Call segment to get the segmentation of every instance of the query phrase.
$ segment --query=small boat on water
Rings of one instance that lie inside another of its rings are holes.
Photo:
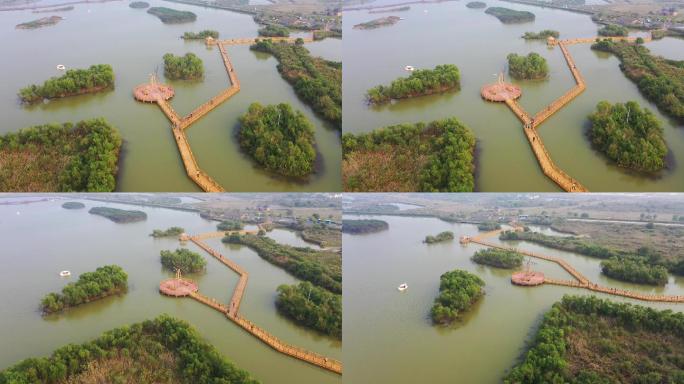
[[[71,274],[71,272],[67,270],[63,270],[65,271],[61,271],[60,274],[61,277],[69,277]]]
[[[408,65],[403,68],[407,71],[410,71],[411,72],[415,70],[416,69],[412,66]]]
[[[402,284],[398,286],[398,290],[400,291],[404,291],[409,288],[408,287],[407,283],[402,283]]]
[[[60,64],[56,66],[57,69],[62,71],[66,69],[65,65]]]

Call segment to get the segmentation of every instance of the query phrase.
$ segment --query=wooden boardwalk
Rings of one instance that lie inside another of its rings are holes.
[[[539,126],[578,96],[586,89],[586,83],[567,48],[570,45],[596,42],[596,38],[579,38],[575,39],[558,40],[552,39],[547,41],[550,46],[559,46],[574,79],[576,84],[569,90],[533,116],[524,110],[515,99],[511,98],[504,100],[507,105],[523,124],[525,134],[544,174],[564,190],[568,192],[588,192],[587,188],[578,181],[570,176],[554,163],[537,130]],[[606,39],[614,41],[624,41],[635,42],[638,37],[600,37]],[[645,43],[651,41],[651,37],[642,37]]]
[[[527,256],[552,262],[557,264],[572,276],[576,280],[562,280],[545,277],[544,282],[546,284],[556,285],[586,289],[593,291],[645,301],[653,302],[684,303],[684,296],[678,296],[656,295],[644,294],[626,290],[601,286],[592,282],[563,259],[532,252],[520,250],[513,247],[507,247],[487,242],[483,239],[500,234],[503,230],[492,231],[465,239],[462,243],[466,243],[470,242],[475,243],[492,248],[517,252]],[[518,227],[514,226],[517,230]]]
[[[202,240],[212,238],[223,237],[226,232],[255,233],[256,231],[241,230],[243,231],[210,232],[192,236],[184,236],[180,239],[191,241],[239,275],[239,280],[233,292],[230,302],[226,305],[213,298],[205,296],[198,292],[192,292],[188,296],[226,315],[226,317],[278,352],[282,353],[333,372],[338,374],[342,374],[342,365],[340,361],[323,356],[286,343],[250,321],[242,317],[239,313],[240,304],[245,292],[249,276],[249,273],[237,264],[209,246]]]
[[[188,177],[200,187],[204,192],[225,192],[224,188],[200,168],[191,148],[186,135],[184,131],[204,116],[235,95],[240,91],[240,83],[225,46],[232,45],[245,45],[255,43],[258,38],[241,38],[221,40],[207,39],[205,43],[209,46],[217,45],[229,79],[229,86],[218,94],[196,108],[186,116],[180,117],[168,101],[158,97],[155,102],[172,124],[172,132]],[[274,37],[269,39],[275,41],[295,42],[297,38]],[[312,36],[301,38],[305,43],[313,41],[313,33]]]

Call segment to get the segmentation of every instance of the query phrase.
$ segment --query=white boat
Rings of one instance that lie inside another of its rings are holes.
[[[403,68],[407,71],[411,71],[411,72],[415,70],[416,69],[412,66],[408,65]]]
[[[66,69],[65,65],[60,64],[56,66],[57,69],[62,71]]]
[[[402,283],[402,284],[398,286],[398,290],[400,291],[404,291],[409,288],[408,287],[407,283]]]
[[[61,277],[67,277],[71,275],[71,272],[67,270],[63,270],[65,271],[61,271],[60,274]]]

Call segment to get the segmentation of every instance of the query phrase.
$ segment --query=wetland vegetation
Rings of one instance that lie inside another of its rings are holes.
[[[209,37],[213,38],[214,39],[218,39],[219,37],[219,32],[215,30],[203,30],[199,32],[184,32],[184,34],[182,38],[185,40],[203,40]]]
[[[76,282],[67,284],[60,293],[50,293],[41,300],[41,308],[44,314],[49,314],[61,311],[65,309],[124,292],[128,289],[128,275],[120,266],[114,265],[108,265],[98,268],[93,272],[86,272],[80,275]]]
[[[62,208],[72,210],[81,209],[85,208],[85,204],[78,202],[66,202],[62,204]]]
[[[289,29],[285,27],[276,25],[266,25],[258,30],[259,36],[270,37],[289,37],[290,33]]]
[[[112,192],[116,186],[116,177],[122,140],[117,129],[101,118],[81,121],[75,124],[70,123],[41,125],[23,129],[15,133],[10,133],[0,137],[0,190],[19,192]]]
[[[302,282],[296,285],[282,285],[278,287],[278,295],[276,301],[276,306],[279,312],[308,328],[314,329],[325,334],[341,339],[342,335],[342,298],[340,294],[336,294],[307,282]]]
[[[485,282],[477,276],[466,271],[460,270],[453,270],[455,271],[446,272],[440,276],[440,280],[439,295],[435,300],[430,312],[431,317],[434,324],[448,325],[459,319],[463,313],[467,311],[477,300],[484,295],[484,290]]]
[[[559,31],[553,30],[543,30],[539,32],[525,32],[523,36],[522,37],[526,40],[545,40],[549,38],[549,37],[553,37],[554,39],[558,39],[560,35]]]
[[[147,219],[147,215],[145,212],[137,210],[126,210],[108,207],[92,207],[88,212],[88,213],[104,217],[114,222],[119,223],[129,223],[134,222],[143,221]]]
[[[342,223],[342,233],[357,234],[372,233],[386,230],[390,227],[387,222],[380,220],[372,219],[350,220],[345,219]]]
[[[498,249],[489,248],[476,251],[471,258],[471,260],[479,264],[487,265],[498,268],[508,269],[512,269],[520,267],[523,261],[523,255],[517,252],[513,251]]]
[[[519,11],[507,8],[501,7],[491,7],[486,9],[485,13],[492,15],[499,19],[502,23],[507,24],[518,23],[531,22],[535,20],[535,16],[533,13],[526,11]]]
[[[41,85],[34,84],[24,88],[19,91],[19,97],[25,103],[33,103],[41,101],[45,99],[55,99],[84,94],[99,92],[114,86],[114,82],[115,76],[111,65],[105,64],[91,65],[88,69],[73,69],[67,70],[63,76],[50,78]]]
[[[508,384],[523,383],[559,382],[574,384],[587,383],[655,383],[678,382],[682,377],[682,362],[684,358],[684,314],[668,310],[659,310],[634,304],[617,303],[592,296],[566,296],[545,314],[531,347],[521,363],[517,364],[506,376],[504,382]]]
[[[150,235],[152,237],[158,238],[167,237],[177,237],[181,235],[181,234],[185,232],[184,228],[180,227],[172,226],[174,227],[169,227],[168,229],[164,230],[155,229]]]
[[[614,24],[608,24],[599,29],[597,33],[601,36],[622,37],[629,35],[629,31],[626,27]]]
[[[199,254],[184,248],[180,248],[173,251],[164,250],[160,251],[161,263],[166,269],[174,272],[179,268],[183,274],[192,273],[196,273],[204,271],[206,269],[207,261]]]
[[[441,242],[450,241],[454,239],[454,233],[451,231],[444,231],[434,236],[430,235],[429,235],[425,237],[424,243],[430,244],[435,243]]]
[[[474,188],[474,155],[476,140],[472,132],[455,118],[448,118],[427,124],[421,123],[396,125],[357,135],[346,133],[342,136],[343,156],[342,175],[344,191],[357,191],[454,192],[472,192]]]
[[[28,358],[0,372],[0,384],[55,383],[125,383],[134,378],[136,382],[157,383],[213,383],[258,384],[247,372],[238,368],[201,337],[198,332],[186,322],[162,314],[155,319],[111,330],[94,340],[79,345],[70,344],[56,350],[48,357]]]
[[[367,91],[367,101],[371,104],[382,104],[394,100],[410,98],[444,92],[449,90],[460,89],[460,73],[458,67],[452,64],[437,65],[434,69],[418,69],[413,71],[409,76],[396,79],[388,86],[380,85],[372,88]]]
[[[306,117],[301,111],[296,111],[288,104],[283,103],[276,105],[263,106],[258,103],[252,103],[249,108],[248,112],[239,119],[241,124],[238,136],[241,148],[247,153],[260,165],[269,171],[285,176],[294,177],[305,177],[313,173],[316,156],[313,124]]]
[[[175,24],[182,23],[191,22],[195,21],[197,17],[195,13],[188,11],[180,11],[164,7],[153,7],[148,9],[147,13],[151,14],[158,17],[163,23],[168,24]]]
[[[543,79],[549,76],[549,68],[546,59],[537,53],[536,52],[532,52],[525,56],[512,53],[507,56],[509,74],[516,79]]]
[[[352,27],[355,29],[360,29],[365,30],[374,29],[386,26],[390,26],[395,24],[401,20],[401,18],[396,16],[388,16],[385,17],[374,19],[370,21],[357,24]]]
[[[173,80],[190,80],[201,79],[204,75],[204,66],[202,60],[193,53],[187,53],[183,56],[176,56],[170,53],[168,53],[163,56],[164,64],[164,74],[166,78]]]
[[[279,63],[277,68],[282,77],[292,85],[297,95],[325,120],[330,122],[341,130],[342,108],[342,63],[328,60],[318,57],[312,57],[307,49],[300,44],[292,44],[284,42],[275,43],[265,38],[250,47],[252,50],[269,53],[275,56]]]
[[[591,122],[590,137],[594,146],[612,160],[622,167],[633,169],[638,171],[653,172],[663,169],[665,165],[665,157],[668,151],[664,138],[664,133],[661,124],[654,114],[645,108],[641,108],[636,102],[631,101],[624,104],[618,103],[612,105],[606,101],[598,103],[596,112],[588,116]]]

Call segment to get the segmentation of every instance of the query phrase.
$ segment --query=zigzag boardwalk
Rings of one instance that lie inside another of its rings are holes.
[[[645,301],[655,302],[684,303],[684,296],[650,295],[620,289],[601,286],[592,282],[563,259],[540,254],[521,250],[511,247],[507,247],[487,242],[482,238],[491,237],[503,231],[504,230],[496,230],[472,237],[464,237],[460,239],[461,244],[475,243],[492,248],[517,252],[527,256],[549,261],[557,264],[575,278],[575,280],[561,280],[544,277],[544,283],[547,284],[587,289],[593,291]],[[515,226],[516,230],[520,227]]]
[[[503,94],[498,95],[500,99],[493,99],[491,95],[493,89],[504,87],[503,79],[499,79],[499,84],[493,84],[483,87],[482,94],[485,99],[491,101],[504,101],[523,124],[525,134],[542,169],[543,173],[563,189],[568,192],[588,192],[588,189],[561,169],[555,165],[536,130],[542,123],[569,103],[586,89],[585,81],[575,64],[574,60],[567,49],[567,45],[596,42],[596,38],[584,38],[561,40],[550,38],[548,42],[549,46],[559,46],[576,83],[570,90],[551,103],[532,117],[516,102],[514,98]],[[614,41],[624,41],[635,42],[637,37],[601,37]],[[643,37],[644,42],[652,41],[652,37]]]
[[[140,94],[137,88],[145,88],[145,86],[137,86],[134,96],[140,101],[155,102],[170,121],[172,125],[172,131],[178,147],[188,177],[196,183],[204,192],[225,192],[224,188],[207,174],[201,170],[193,154],[184,131],[215,108],[232,97],[240,91],[240,84],[229,56],[225,47],[227,45],[241,45],[254,44],[258,38],[253,38],[218,40],[207,38],[206,42],[207,46],[217,45],[229,79],[229,87],[223,90],[218,94],[192,111],[188,115],[181,118],[167,101],[173,94],[171,87],[158,85],[153,80],[148,91]],[[273,37],[269,40],[294,43],[298,38],[284,37]],[[313,42],[313,37],[300,38],[305,42]],[[165,88],[166,92],[170,89],[170,94],[164,94],[156,88]]]
[[[217,300],[203,295],[198,292],[189,292],[188,296],[226,315],[226,317],[277,351],[338,374],[342,374],[342,366],[341,362],[288,344],[239,315],[239,308],[248,280],[249,275],[247,271],[202,241],[209,238],[216,238],[230,232],[247,233],[252,233],[256,231],[236,231],[214,232],[200,234],[195,236],[181,235],[180,241],[191,241],[239,275],[240,277],[228,306],[221,303]]]

